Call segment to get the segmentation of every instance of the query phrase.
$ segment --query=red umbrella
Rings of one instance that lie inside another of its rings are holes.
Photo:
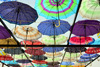
[[[90,47],[85,51],[85,53],[90,54],[95,54],[100,52],[100,48],[96,48]]]
[[[44,44],[37,40],[31,40],[33,41],[27,40],[28,41],[23,40],[25,41],[21,41],[21,45],[44,45]],[[42,49],[44,47],[28,47],[26,48],[33,49]]]
[[[0,55],[0,60],[8,60],[9,61],[14,60],[11,56],[7,55],[2,55],[1,57]]]
[[[42,50],[34,50],[28,49],[24,51],[27,52],[25,53],[32,55],[42,55],[46,53]]]
[[[31,62],[38,64],[47,64],[47,61],[41,60],[34,60]]]

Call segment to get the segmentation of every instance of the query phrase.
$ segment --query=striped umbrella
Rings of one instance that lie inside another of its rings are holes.
[[[35,7],[34,7],[37,11],[39,15],[44,17],[48,19],[58,19],[58,13],[59,15],[59,19],[64,19],[74,14],[75,13],[76,13],[79,2],[79,0],[36,0],[35,5]]]
[[[82,0],[82,2],[79,13],[80,13],[82,17],[90,19],[100,19],[100,0]]]

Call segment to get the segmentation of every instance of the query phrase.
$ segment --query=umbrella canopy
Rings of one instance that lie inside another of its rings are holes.
[[[10,22],[11,23],[21,25],[27,25],[33,23],[35,20],[36,22],[36,20],[38,17],[36,10],[29,6],[29,5],[19,2],[15,1],[12,1],[8,2],[4,2],[0,4],[0,9],[1,7],[0,12],[0,16],[4,19]]]
[[[84,47],[69,47],[65,48],[66,53],[67,52],[74,53],[79,53],[81,51],[82,52],[86,51],[86,48]]]
[[[7,54],[1,49],[0,50],[0,56],[5,55]]]
[[[60,67],[74,67],[71,65],[60,65]]]
[[[43,43],[38,40],[25,40],[20,42],[22,46],[23,45],[45,45]],[[26,47],[29,49],[42,49],[44,47]]]
[[[79,2],[79,0],[37,0],[35,3],[35,8],[39,14],[40,15],[48,19],[58,19],[58,15],[59,13],[59,17],[60,19],[64,19],[74,14],[75,13],[76,13]]]
[[[5,29],[5,26],[4,28],[1,24],[0,27],[0,39],[5,39],[11,37],[10,33]]]
[[[43,60],[34,60],[31,62],[38,64],[47,64],[47,62]]]
[[[45,47],[44,46],[43,51],[52,53],[53,52],[58,52],[63,50],[65,48],[63,47]]]
[[[15,60],[9,61],[2,60],[1,62],[7,64],[18,64]]]
[[[100,56],[97,54],[83,54],[83,55],[79,57],[82,59],[89,59],[94,58]]]
[[[48,67],[60,67],[60,65],[48,65]]]
[[[60,62],[56,61],[58,62],[48,62],[47,65],[54,65],[52,64],[56,65],[60,64]]]
[[[72,31],[72,34],[74,34],[78,36],[86,36],[84,37],[91,35],[93,35],[99,32],[100,26],[99,24],[100,22],[96,20],[83,20],[76,22],[73,28],[71,27],[70,31],[71,29]],[[72,29],[73,29],[74,30],[72,30]]]
[[[18,64],[6,64],[9,66],[16,67],[20,67],[20,65]]]
[[[47,21],[42,21],[38,26],[38,28],[39,32],[40,32],[44,35],[52,36],[53,35],[58,35],[66,33],[70,28],[70,24],[66,21],[62,20],[59,21],[60,23],[60,26],[59,26],[58,27],[54,25],[59,25],[58,23],[58,20],[45,20]]]
[[[21,60],[16,60],[16,62],[21,63],[29,63],[33,61],[25,59],[19,59]]]
[[[93,59],[80,59],[76,61],[79,63],[86,63],[92,60]]]
[[[90,47],[84,52],[88,54],[93,54],[100,53],[100,48],[96,48]]]
[[[16,59],[27,59],[27,57],[30,57],[30,55],[26,54],[26,56],[24,54],[16,54],[12,56]],[[28,56],[26,57],[26,56]]]
[[[54,45],[54,36],[44,36],[46,37],[42,37],[41,41],[43,41],[41,42],[47,45]],[[60,45],[65,42],[66,42],[68,38],[62,35],[57,35],[59,36],[55,36],[56,45]]]
[[[37,29],[30,26],[17,26],[15,30],[15,28],[13,29],[13,33],[17,33],[15,35],[19,38],[29,40],[37,39],[41,37],[42,35],[41,34]]]
[[[14,60],[11,56],[7,55],[2,55],[1,57],[0,55],[0,60],[5,60],[9,61]]]
[[[53,59],[55,63],[56,62],[60,60],[60,58],[58,57],[56,58],[52,59],[54,58],[49,58],[45,60],[48,62],[53,62]]]
[[[94,42],[95,40],[91,37],[80,37],[74,36],[76,37],[71,37],[69,41],[69,44],[72,45],[88,45]]]
[[[32,55],[42,55],[46,53],[42,50],[34,50],[28,49],[24,51],[27,52],[25,53]]]
[[[0,39],[0,45],[17,45],[17,42],[12,38],[9,38],[5,39]],[[17,48],[15,47],[0,47],[3,48]]]
[[[35,67],[48,67],[48,65],[46,64],[34,64]]]
[[[100,39],[98,39],[94,41],[91,45],[100,45]]]
[[[1,1],[5,2],[8,1],[18,1],[16,0],[0,0]]]
[[[46,60],[48,58],[46,56],[42,55],[36,56],[32,55],[31,59],[38,60]]]
[[[4,49],[4,52],[7,53],[14,55],[15,54],[21,54],[25,51],[21,51],[23,50],[19,47],[17,48],[12,48],[14,49],[7,48],[9,49]]]
[[[74,63],[72,62],[62,62],[61,65],[74,65]]]
[[[54,52],[54,57],[60,57],[64,54],[62,52]],[[45,56],[50,57],[48,58],[53,58],[53,53],[46,53]]]
[[[83,0],[79,11],[80,15],[85,18],[92,19],[100,19],[99,15],[100,16],[99,12],[100,12],[99,8],[100,10],[100,0],[93,0],[89,1],[87,0]],[[91,7],[92,7],[92,8],[91,9]]]
[[[65,57],[69,58],[72,57],[70,58],[75,58],[80,56],[80,53],[71,53],[67,52],[65,55]]]

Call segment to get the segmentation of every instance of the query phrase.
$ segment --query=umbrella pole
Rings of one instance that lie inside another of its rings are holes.
[[[71,37],[72,32],[76,21],[79,10],[80,6],[81,6],[82,0],[80,0],[77,10],[74,20],[73,25],[72,23],[72,28],[70,33],[67,45],[69,45],[69,41]]]
[[[2,67],[4,67],[4,64],[2,62]]]

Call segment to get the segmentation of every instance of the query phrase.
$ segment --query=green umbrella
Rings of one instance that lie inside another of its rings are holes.
[[[82,0],[82,2],[79,13],[83,16],[81,17],[84,17],[90,19],[100,19],[100,0]]]

